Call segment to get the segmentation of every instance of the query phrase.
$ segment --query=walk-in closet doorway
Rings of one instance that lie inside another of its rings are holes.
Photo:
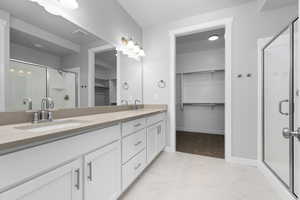
[[[174,84],[171,89],[173,93],[171,102],[170,117],[171,115],[170,128],[171,133],[170,140],[170,151],[176,151],[220,158],[230,160],[231,158],[231,29],[232,19],[230,18],[170,31],[171,47],[171,60],[172,78],[171,80]]]

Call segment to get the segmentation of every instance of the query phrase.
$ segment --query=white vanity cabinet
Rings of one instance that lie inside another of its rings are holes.
[[[147,162],[150,163],[151,163],[156,156],[162,151],[165,146],[165,130],[164,121],[162,121],[158,123],[151,126],[147,128]]]
[[[166,138],[165,131],[165,113],[159,113],[161,114],[154,115],[148,118],[147,121],[148,126],[147,131],[147,160],[148,164],[152,162],[157,155],[164,149],[165,145],[165,136]]]
[[[152,125],[152,126],[147,128],[147,162],[150,163],[155,157],[157,153],[158,145],[158,126],[156,125]]]
[[[88,131],[78,133],[74,133],[74,136],[58,140],[35,146],[6,155],[0,156],[0,200],[90,200],[117,200],[121,194],[131,185],[150,163],[165,147],[165,113],[160,113],[145,117],[141,117],[104,128],[94,128]]]
[[[56,169],[38,177],[31,180],[12,189],[0,194],[0,199],[3,200],[52,200],[56,199],[67,200],[82,200],[83,198],[82,193],[83,189],[82,178],[82,163],[80,159],[79,159]]]
[[[159,153],[164,150],[164,149],[166,145],[166,126],[165,128],[166,123],[165,121],[161,121],[158,125],[158,140],[157,144],[158,152]]]
[[[157,114],[123,123],[122,128],[123,132],[122,133],[122,159],[123,163],[122,170],[122,191],[125,191],[136,179],[158,154],[164,149],[165,145],[165,112]]]
[[[85,188],[84,190],[85,200],[116,200],[121,192],[121,145],[120,141],[119,141],[105,147],[95,151],[85,156],[84,157],[84,170]]]

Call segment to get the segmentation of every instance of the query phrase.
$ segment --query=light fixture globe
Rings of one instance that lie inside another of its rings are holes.
[[[79,6],[77,0],[30,0],[28,1],[35,2],[41,6],[48,12],[54,15],[61,15],[61,17],[64,13],[64,9],[73,10],[78,8]]]
[[[61,0],[59,1],[61,5],[65,8],[72,10],[74,10],[78,8],[79,6],[78,2],[76,1],[78,0]]]

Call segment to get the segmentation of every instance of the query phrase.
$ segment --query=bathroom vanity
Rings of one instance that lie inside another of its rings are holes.
[[[63,119],[58,124],[35,126],[29,123],[0,126],[0,169],[1,173],[0,186],[0,200],[22,199],[39,200],[55,199],[66,200],[78,200],[82,199],[89,200],[96,199],[111,200],[116,199],[134,182],[159,154],[165,148],[166,108],[142,108],[142,109],[114,112]],[[64,126],[64,122],[69,125],[71,121],[74,126],[68,125]]]

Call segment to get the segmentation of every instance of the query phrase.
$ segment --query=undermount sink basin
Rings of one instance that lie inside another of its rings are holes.
[[[33,132],[43,132],[48,131],[61,129],[75,127],[82,125],[86,121],[74,120],[56,120],[52,122],[41,123],[39,124],[35,124],[29,125],[16,127],[14,128],[21,130]]]

